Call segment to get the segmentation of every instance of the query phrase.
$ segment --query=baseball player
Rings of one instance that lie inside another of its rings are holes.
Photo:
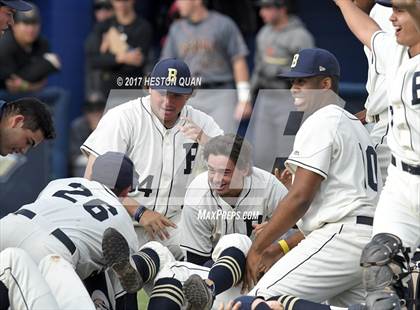
[[[74,270],[72,265],[60,256],[55,254],[44,257],[37,266],[31,257],[24,250],[17,248],[8,248],[0,252],[0,309],[35,309],[39,310],[76,309],[94,309],[90,296],[85,290],[83,285]],[[56,299],[54,292],[70,288],[75,292],[69,296],[62,294],[59,303]],[[72,299],[77,295],[78,300]]]
[[[229,135],[219,136],[211,139],[204,148],[203,155],[209,170],[197,176],[190,185],[186,193],[180,225],[182,236],[181,247],[187,252],[187,261],[201,265],[205,264],[211,258],[213,250],[222,236],[234,233],[244,234],[250,237],[254,226],[268,220],[271,216],[278,203],[287,194],[287,190],[281,182],[277,180],[275,176],[265,171],[252,166],[252,152],[251,145],[239,136]]]
[[[323,302],[327,300],[333,306],[346,306],[363,301],[365,296],[362,284],[362,269],[358,264],[362,249],[370,239],[374,212],[378,193],[381,188],[381,181],[377,169],[376,153],[366,130],[356,117],[334,104],[338,101],[337,93],[340,68],[336,57],[324,49],[304,49],[295,55],[290,71],[280,76],[292,79],[291,90],[297,110],[309,113],[296,135],[293,151],[286,162],[286,166],[294,175],[293,184],[285,198],[280,202],[272,217],[256,238],[247,256],[247,270],[243,288],[252,288],[252,284],[256,283],[250,294],[267,298],[280,295],[290,295],[316,302]],[[306,237],[272,266],[257,283],[257,272],[261,268],[260,263],[265,249],[295,224]]]
[[[24,1],[20,0],[4,0],[0,1],[0,32],[1,36],[7,28],[8,29],[9,26],[13,25],[13,13],[16,11],[28,11],[32,9],[32,6],[28,3]]]
[[[191,105],[213,117],[224,131],[230,133],[236,133],[240,119],[249,119],[252,111],[250,100],[250,91],[249,74],[246,59],[248,52],[245,42],[237,26],[229,17],[207,9],[203,0],[177,0],[176,4],[182,19],[173,23],[170,28],[169,33],[161,54],[161,58],[174,57],[184,60],[190,68],[193,76],[202,78],[200,89],[191,101]]]
[[[175,59],[163,59],[155,65],[150,78],[150,96],[140,98],[130,101],[112,109],[105,114],[94,131],[85,142],[81,148],[89,157],[85,175],[89,178],[91,168],[97,156],[111,150],[126,153],[134,162],[140,177],[139,185],[129,196],[135,200],[132,206],[127,208],[130,213],[151,236],[158,236],[162,239],[170,237],[164,226],[174,226],[179,219],[185,193],[194,169],[200,144],[205,144],[209,137],[215,136],[223,133],[211,117],[185,104],[193,91],[191,85],[182,82],[188,82],[191,77],[188,66],[182,61]],[[140,244],[148,242],[147,233],[139,234]],[[171,233],[172,240],[164,240],[168,243],[177,244],[174,229]]]
[[[40,143],[45,139],[52,139],[56,136],[50,112],[45,105],[37,99],[28,97],[9,102],[0,100],[0,156],[6,156],[7,154],[18,153],[24,154]]]
[[[365,46],[364,49],[368,62],[368,79],[366,84],[366,88],[369,95],[365,103],[365,109],[355,115],[363,122],[367,122],[367,127],[369,131],[377,153],[378,163],[381,172],[383,184],[385,182],[387,174],[387,169],[391,160],[391,155],[390,150],[387,144],[388,122],[388,102],[386,98],[386,85],[384,72],[380,72],[373,56],[369,48]],[[393,32],[392,23],[388,20],[392,13],[391,9],[375,3],[374,0],[367,0],[361,1],[359,0],[355,2],[362,9],[369,14],[369,15],[381,28],[387,32]]]
[[[215,263],[211,268],[187,262],[177,261],[168,249],[158,242],[152,241],[145,244],[138,253],[131,255],[128,250],[128,244],[123,235],[114,229],[110,228],[105,232],[103,240],[103,248],[104,256],[109,266],[118,274],[136,274],[141,284],[138,289],[144,285],[144,289],[150,296],[148,309],[154,309],[177,310],[183,308],[201,310],[210,308],[196,307],[188,302],[183,296],[192,294],[184,294],[182,290],[189,290],[184,285],[191,279],[199,279],[202,284],[205,279],[212,279],[218,284],[214,292],[216,300],[215,305],[221,302],[227,302],[240,294],[240,286],[236,286],[242,277],[242,273],[245,268],[245,257],[251,245],[251,240],[244,234],[232,234],[223,236],[215,247],[211,257]],[[237,266],[232,259],[241,260]]]
[[[404,294],[406,277],[410,273],[408,269],[409,255],[413,254],[420,241],[420,116],[419,112],[420,100],[420,2],[412,0],[375,1],[383,5],[392,6],[393,13],[390,18],[395,30],[394,35],[382,31],[376,23],[356,7],[351,1],[337,0],[336,3],[340,9],[349,27],[359,40],[371,49],[377,68],[385,74],[388,104],[389,104],[389,125],[388,144],[392,152],[391,163],[388,169],[388,176],[386,184],[380,198],[376,212],[373,232],[374,236],[363,252],[361,260],[362,265],[366,267],[365,275],[367,285],[368,297],[373,296],[385,288],[396,290],[399,296],[410,306],[413,302],[412,297],[408,297]]]
[[[132,188],[137,185],[137,175],[130,159],[122,153],[109,152],[98,157],[92,170],[92,181],[82,178],[76,178],[60,179],[50,182],[39,195],[35,202],[24,206],[17,211],[0,220],[0,250],[9,247],[18,247],[26,250],[36,263],[40,262],[42,258],[49,254],[57,254],[72,265],[80,278],[84,279],[93,273],[104,269],[105,262],[103,258],[101,244],[103,233],[107,227],[114,227],[120,231],[128,241],[131,250],[135,252],[138,248],[138,241],[129,215],[117,197],[125,197]],[[63,287],[53,291],[61,308],[74,309],[84,307],[78,296],[79,292],[70,288],[67,283],[67,288]],[[73,303],[66,304],[66,300],[73,300]],[[50,281],[60,280],[56,277]],[[74,303],[79,304],[76,308]]]

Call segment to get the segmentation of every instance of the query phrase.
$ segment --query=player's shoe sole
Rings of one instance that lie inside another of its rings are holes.
[[[213,302],[213,297],[210,289],[205,282],[200,276],[196,275],[192,275],[184,282],[183,289],[184,295],[188,303],[187,310],[211,310]]]
[[[118,277],[123,288],[130,293],[135,293],[143,287],[143,280],[137,270],[130,264],[130,251],[129,246],[124,236],[115,229],[111,228],[107,228],[104,233],[102,243],[102,249],[104,258],[107,265],[114,270]]]

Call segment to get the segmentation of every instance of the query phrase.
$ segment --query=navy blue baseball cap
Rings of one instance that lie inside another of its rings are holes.
[[[30,11],[32,8],[32,6],[28,3],[24,1],[20,0],[1,0],[0,3],[1,4],[5,6],[7,6],[18,11]]]
[[[150,78],[149,83],[150,88],[157,90],[165,90],[169,92],[181,94],[190,94],[193,92],[193,88],[190,85],[191,74],[189,68],[185,62],[181,60],[174,58],[161,59],[153,68]]]
[[[112,189],[126,189],[129,185],[133,189],[137,187],[139,177],[131,160],[127,155],[119,152],[108,152],[97,157],[93,165],[91,179],[100,183]]]
[[[392,7],[392,0],[376,0],[375,2],[381,5],[388,7]]]
[[[333,76],[340,77],[340,66],[335,56],[327,50],[318,48],[312,48],[310,49],[305,49],[301,50],[298,54],[295,54],[292,62],[290,71],[278,75],[278,77],[283,78],[304,78],[322,75],[325,76]]]

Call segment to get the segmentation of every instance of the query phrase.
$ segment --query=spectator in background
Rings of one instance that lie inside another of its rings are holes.
[[[94,0],[94,9],[95,21],[99,23],[99,22],[103,22],[114,16],[114,11],[111,3],[110,0]]]
[[[101,70],[92,68],[90,65],[88,60],[86,58],[85,69],[85,94],[97,93],[101,93],[102,96],[106,96],[103,92],[101,88]],[[110,0],[93,0],[94,22],[94,27],[99,23],[105,22],[107,20],[114,17],[114,11]],[[87,38],[85,44],[85,49],[93,44],[95,39],[95,33],[91,32]]]
[[[39,10],[34,4],[31,4],[33,9],[26,12],[17,11],[15,15],[15,23],[12,27],[12,31],[5,34],[0,40],[0,98],[10,101],[23,97],[34,96],[46,103],[52,108],[57,132],[57,139],[53,141],[52,174],[52,178],[66,177],[68,134],[68,113],[67,113],[69,101],[67,92],[60,88],[56,87],[46,87],[47,79],[51,74],[59,71],[61,67],[60,61],[57,55],[51,52],[48,41],[40,35],[41,21]]]
[[[77,118],[71,123],[70,134],[70,145],[69,143],[70,153],[69,155],[70,159],[70,175],[73,177],[83,177],[88,159],[79,151],[83,143],[96,128],[103,114],[105,108],[106,102],[100,93],[91,93],[85,103],[84,108],[83,115]]]
[[[200,91],[189,104],[213,117],[224,131],[230,133],[235,133],[238,126],[238,121],[249,118],[252,111],[249,95],[249,73],[245,58],[249,51],[236,24],[228,17],[217,12],[208,10],[203,3],[203,0],[176,0],[180,15],[184,18],[172,24],[160,58],[169,58],[174,57],[184,60],[188,65],[193,76],[202,78],[201,89],[217,89],[217,92]],[[220,91],[220,89],[233,90],[236,83],[237,92]]]
[[[16,11],[27,11],[32,9],[32,8],[27,2],[23,1],[0,1],[0,34],[2,35],[6,29],[8,29],[9,25],[13,25],[13,13]]]
[[[288,85],[287,81],[279,79],[277,75],[289,70],[294,55],[302,49],[314,47],[314,40],[312,36],[298,17],[294,15],[289,15],[288,10],[289,8],[286,0],[261,0],[257,3],[260,7],[260,15],[265,25],[260,30],[257,35],[256,44],[255,64],[253,74],[251,80],[251,88],[254,100],[256,99],[259,89],[287,89]],[[278,137],[281,124],[285,120],[280,117],[285,112],[279,100],[279,95],[266,92],[259,97],[255,104],[255,110],[253,132],[253,141],[255,148],[255,165],[266,170],[271,171],[275,160],[273,154],[279,154],[278,150],[285,145],[280,145]]]
[[[113,88],[121,88],[116,81],[118,77],[131,77],[135,78],[144,76],[144,67],[147,62],[152,36],[152,30],[148,22],[137,15],[134,8],[135,0],[111,0],[115,16],[97,25],[92,33],[92,37],[88,42],[86,48],[87,59],[89,67],[93,69],[99,69],[101,72],[101,91],[107,98],[109,91]],[[131,86],[136,88],[140,85],[133,84],[124,86]]]

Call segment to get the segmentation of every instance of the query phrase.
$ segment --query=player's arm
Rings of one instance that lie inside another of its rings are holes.
[[[91,179],[93,163],[95,162],[96,158],[96,156],[91,153],[88,156],[88,161],[85,169],[84,178],[91,180],[89,179]]]
[[[350,0],[334,0],[337,5],[340,9],[347,24],[350,29],[353,33],[359,40],[359,41],[370,49],[371,49],[371,39],[374,33],[381,29],[377,23],[364,12],[354,3]]]
[[[250,289],[257,281],[258,266],[264,251],[276,240],[294,226],[300,218],[302,218],[308,209],[324,178],[320,175],[304,168],[298,167],[297,168],[293,185],[284,199],[280,201],[272,217],[268,223],[256,238],[252,245],[247,257],[247,267],[244,283],[244,289]]]
[[[244,119],[248,119],[252,112],[252,106],[250,100],[250,93],[249,74],[248,67],[246,61],[245,56],[237,56],[233,58],[232,63],[233,70],[238,96],[238,101],[237,106],[235,112],[235,119],[239,120]]]

